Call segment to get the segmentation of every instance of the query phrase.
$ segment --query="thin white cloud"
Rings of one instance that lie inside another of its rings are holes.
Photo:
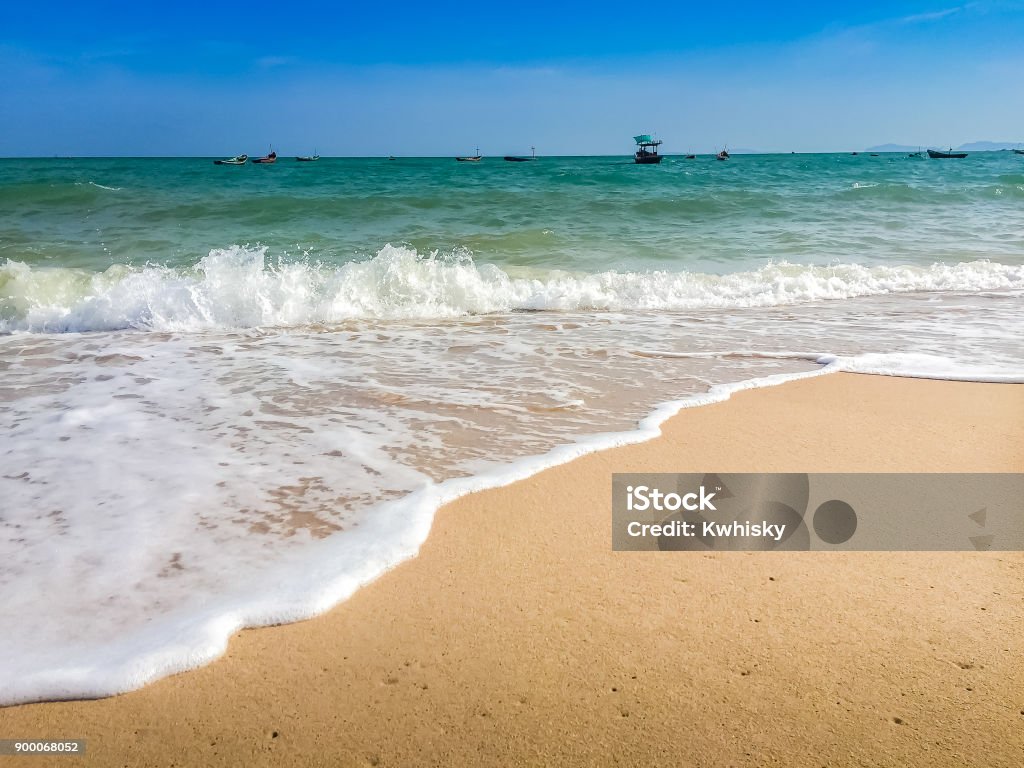
[[[949,8],[932,12],[910,15],[898,19],[896,23],[907,24],[925,23],[940,20],[949,16],[960,13],[977,4],[975,2],[963,5]]]

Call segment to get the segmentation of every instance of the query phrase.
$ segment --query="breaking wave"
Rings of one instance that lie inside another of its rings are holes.
[[[334,323],[352,319],[425,319],[526,310],[672,310],[761,307],[907,292],[948,291],[968,292],[1024,289],[1024,266],[1010,266],[984,260],[926,266],[866,266],[847,264],[816,266],[775,263],[753,270],[721,275],[682,271],[584,273],[550,270],[503,269],[491,264],[476,264],[468,252],[423,255],[408,247],[387,245],[372,259],[338,265],[302,262],[275,262],[267,257],[265,247],[236,246],[213,250],[192,268],[113,266],[102,272],[32,266],[12,260],[0,267],[0,330],[56,333],[131,329],[169,331],[297,326]]]

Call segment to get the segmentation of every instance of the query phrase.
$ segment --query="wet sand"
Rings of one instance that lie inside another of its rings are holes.
[[[3,765],[373,765],[1020,766],[1024,756],[1024,553],[613,553],[610,548],[610,484],[613,471],[1024,471],[1024,387],[836,374],[737,394],[728,402],[686,410],[665,424],[659,440],[592,454],[510,486],[468,496],[441,509],[423,551],[321,618],[298,624],[242,632],[218,662],[124,695],[98,701],[39,704],[0,709],[0,738],[87,739],[85,758],[0,758]]]

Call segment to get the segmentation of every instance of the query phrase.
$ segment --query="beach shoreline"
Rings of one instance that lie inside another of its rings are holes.
[[[1012,765],[1024,748],[1024,669],[1012,662],[1024,649],[1015,627],[1024,619],[1024,555],[1015,553],[613,553],[609,539],[611,473],[628,471],[983,472],[1024,470],[1024,387],[837,373],[736,393],[728,401],[684,409],[661,426],[661,438],[593,453],[503,487],[470,494],[441,508],[419,556],[396,567],[325,615],[297,624],[241,632],[220,661],[107,700],[24,705],[0,710],[0,738],[86,739],[88,765],[230,764],[317,765],[513,764],[878,765]]]

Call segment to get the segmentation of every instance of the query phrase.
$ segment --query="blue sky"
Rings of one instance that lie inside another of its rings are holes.
[[[168,3],[158,9],[145,3],[32,3],[14,0],[5,7],[0,35],[0,155],[212,155],[262,152],[271,142],[285,154],[318,150],[325,155],[448,155],[480,149],[484,154],[520,153],[535,145],[541,154],[627,153],[634,132],[657,132],[669,151],[707,151],[724,145],[780,151],[856,150],[883,142],[954,145],[975,140],[1024,141],[1024,1],[1012,0],[958,4],[937,2],[719,3],[646,5],[636,12],[626,3],[583,2],[491,4],[476,7],[448,2],[369,4]]]

